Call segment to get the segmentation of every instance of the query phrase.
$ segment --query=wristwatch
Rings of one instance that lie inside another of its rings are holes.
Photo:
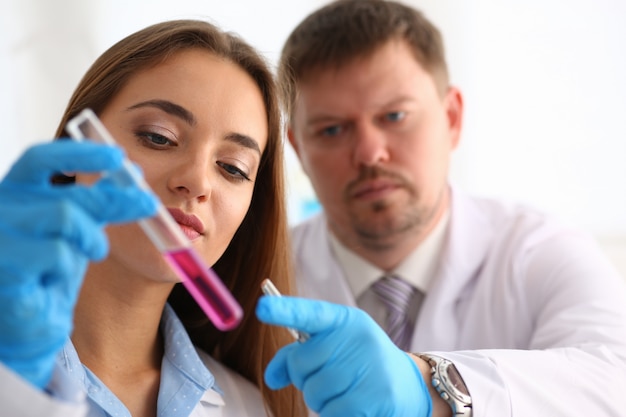
[[[453,416],[472,417],[472,400],[468,390],[461,376],[452,362],[445,358],[430,354],[415,353],[415,355],[426,361],[431,367],[431,383],[442,399],[448,403],[452,409]]]

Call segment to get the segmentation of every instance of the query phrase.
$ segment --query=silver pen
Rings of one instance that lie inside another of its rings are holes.
[[[270,279],[264,279],[261,285],[261,289],[265,295],[276,296],[281,296],[281,294]],[[297,329],[287,327],[287,329],[291,334],[298,342],[303,343],[307,341],[310,336],[306,333],[301,331],[295,330]]]

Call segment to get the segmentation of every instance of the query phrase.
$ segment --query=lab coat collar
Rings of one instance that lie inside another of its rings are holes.
[[[421,351],[433,350],[433,346],[440,350],[452,350],[456,348],[459,331],[458,327],[457,306],[473,284],[487,256],[490,244],[493,240],[494,230],[482,208],[462,194],[452,188],[450,222],[436,280],[432,284],[428,295],[424,300],[413,337],[412,345]],[[443,329],[441,323],[446,323]]]
[[[342,273],[337,263],[333,262],[320,262],[320,260],[336,259],[336,254],[331,244],[326,214],[322,211],[292,230],[293,253],[296,259],[295,263],[297,268],[301,266],[305,272],[296,271],[298,294],[315,294],[315,298],[319,298],[327,301],[357,307],[353,296],[347,299],[342,295],[351,293],[351,289],[346,279],[339,279]],[[300,232],[296,238],[293,233],[297,228]],[[312,279],[305,279],[307,275]]]

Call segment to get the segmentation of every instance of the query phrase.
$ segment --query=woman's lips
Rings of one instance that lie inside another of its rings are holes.
[[[190,240],[194,240],[204,234],[205,228],[202,222],[199,218],[192,214],[185,214],[182,210],[175,208],[168,208],[169,212],[174,219],[179,225],[181,229]]]

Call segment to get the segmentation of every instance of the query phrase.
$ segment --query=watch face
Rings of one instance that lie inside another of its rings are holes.
[[[465,395],[469,395],[469,391],[468,391],[462,378],[454,366],[449,366],[447,369],[447,375],[449,380],[456,389]]]

